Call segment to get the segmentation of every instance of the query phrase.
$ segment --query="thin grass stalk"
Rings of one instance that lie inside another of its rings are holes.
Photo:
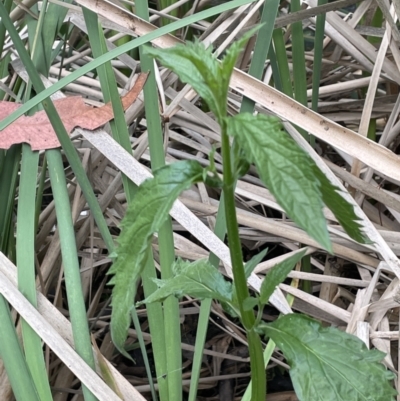
[[[261,81],[265,63],[269,52],[274,29],[274,25],[278,10],[279,4],[279,0],[266,0],[262,12],[260,22],[262,25],[258,32],[253,54],[248,74],[260,80]],[[244,97],[242,101],[240,112],[242,113],[247,112],[253,112],[254,108],[254,101],[248,98]]]
[[[33,306],[37,307],[37,299],[35,279],[35,211],[36,184],[38,168],[39,152],[33,152],[28,144],[22,144],[22,155],[20,179],[17,218],[17,231],[16,235],[18,287],[21,292]],[[26,322],[22,318],[22,334],[24,347],[27,363],[41,401],[50,401],[53,399],[49,384],[43,352],[41,339]]]
[[[305,53],[304,44],[304,37],[302,21],[299,21],[292,24],[292,46],[293,60],[292,58],[293,66],[293,77],[294,99],[307,107],[307,86]],[[291,0],[291,13],[301,11],[301,5],[300,0]],[[299,131],[306,140],[309,140],[309,135],[305,130],[298,128]]]
[[[167,375],[169,400],[173,400],[178,401],[182,399],[182,365],[181,342],[180,321],[179,302],[175,297],[171,296],[164,301],[164,319],[165,347],[167,367]],[[153,171],[165,165],[165,159],[163,143],[163,134],[162,123],[159,111],[158,92],[155,77],[155,71],[153,59],[143,53],[143,48],[139,48],[142,71],[149,71],[150,75],[144,88],[144,96],[151,166]],[[172,225],[170,217],[160,229],[158,235],[161,272],[162,279],[167,279],[173,277],[172,267],[175,257]],[[148,5],[147,2],[140,2],[136,4],[136,11],[138,16],[148,21],[149,17]]]
[[[210,298],[202,301],[200,306],[199,317],[197,326],[194,355],[192,365],[191,378],[188,401],[196,401],[199,381],[203,356],[204,347],[207,333],[212,302],[213,300]],[[223,240],[226,234],[225,208],[224,205],[224,194],[222,193],[216,218],[214,233],[219,239]],[[209,261],[215,268],[218,268],[220,259],[214,254],[210,252]]]
[[[16,186],[18,181],[18,175],[21,152],[21,145],[13,145],[6,153],[3,168],[0,175],[0,249],[9,257],[8,253],[10,234],[11,232],[13,238],[12,217],[13,212]]]
[[[90,367],[95,371],[95,365],[86,313],[85,304],[82,288],[73,221],[71,213],[70,204],[62,160],[61,154],[59,150],[47,150],[46,155],[48,162],[48,168],[54,199],[57,218],[57,224],[60,236],[61,248],[68,303],[75,348],[77,352]],[[95,401],[98,399],[82,384],[83,393],[85,401]]]
[[[319,14],[316,19],[316,28],[314,42],[314,55],[313,66],[312,89],[312,110],[317,111],[318,109],[319,94],[319,90],[321,75],[322,66],[323,50],[324,30],[325,26],[326,14]],[[318,6],[326,4],[328,0],[318,0]]]
[[[311,255],[306,255],[302,258],[301,265],[301,271],[305,272],[310,273],[312,272],[311,259]],[[305,292],[311,294],[312,292],[312,285],[311,281],[307,280],[302,280],[301,283],[301,289]]]
[[[43,158],[42,167],[41,169],[37,187],[35,205],[36,205],[35,216],[35,234],[37,231],[37,229],[39,218],[41,211],[41,205],[42,205],[44,189],[46,180],[47,164],[47,160],[45,156]]]
[[[108,229],[108,227],[87,176],[82,166],[78,155],[52,102],[49,97],[45,96],[42,100],[43,107],[55,131],[73,171],[84,194],[103,239],[108,249],[114,249],[113,241]],[[5,12],[5,8],[0,1],[0,16],[13,41],[15,47],[27,71],[34,88],[37,93],[44,92],[45,88],[20,38],[9,17]]]
[[[4,25],[2,24],[0,24],[0,56],[2,55],[5,42],[6,33],[6,29]],[[4,0],[4,7],[7,13],[9,14],[12,8],[13,2],[13,0]]]
[[[44,73],[46,77],[54,59],[64,45],[63,41],[60,40],[58,47],[54,48],[54,40],[60,32],[60,29],[68,12],[68,8],[51,2],[50,1],[46,8],[45,18],[43,22],[43,32],[47,33],[41,36],[42,56],[45,71]],[[71,4],[73,0],[64,0],[64,3]],[[44,4],[41,9],[44,9]]]
[[[181,19],[131,41],[112,50],[102,56],[97,58],[76,70],[67,76],[54,83],[51,87],[37,91],[37,95],[19,108],[0,122],[0,131],[5,128],[19,117],[23,115],[33,107],[42,102],[58,91],[64,88],[65,86],[74,81],[108,61],[109,61],[140,46],[188,25],[198,22],[200,20],[206,19],[218,14],[246,4],[254,2],[256,0],[233,0],[226,3]],[[4,7],[0,1],[0,17],[3,18],[4,12]],[[15,40],[21,42],[19,37],[13,35],[12,39],[15,45]],[[7,21],[3,22],[11,29],[14,29],[12,24]],[[26,67],[24,60],[22,61]]]
[[[278,67],[279,77],[280,82],[282,86],[282,92],[288,96],[293,97],[293,89],[291,81],[291,76],[289,68],[284,39],[283,34],[283,30],[280,28],[274,30],[273,35],[274,48]],[[275,73],[274,75],[274,81],[275,79]]]
[[[147,356],[146,350],[146,346],[144,342],[143,335],[137,313],[136,308],[132,308],[131,313],[132,320],[136,331],[139,343],[142,353],[143,356]],[[158,401],[158,398],[156,393],[151,370],[148,358],[146,357],[144,360],[145,367],[148,378],[153,401]]]
[[[110,62],[108,62],[98,68],[98,72],[105,103],[111,101],[115,118],[110,122],[110,126],[113,138],[128,152],[132,152],[128,129],[126,125],[124,112],[121,103],[113,70]],[[105,40],[101,26],[99,26],[97,14],[89,10],[84,8],[84,16],[94,57],[100,57],[107,52]],[[164,338],[163,331],[158,327],[163,320],[162,315],[162,307],[158,304],[153,304],[148,310],[150,327],[153,327],[154,334],[153,343],[164,343]],[[122,175],[123,187],[129,204],[132,200],[136,191],[137,186],[124,175]],[[155,353],[157,357],[156,365],[164,374],[166,370],[166,359],[159,355],[164,354],[164,346],[160,346]],[[146,273],[155,276],[155,267],[152,258],[151,248],[149,246],[146,268]],[[144,359],[146,366],[149,365],[146,349],[141,345],[142,355]],[[167,391],[166,386],[161,385],[160,392],[167,398]],[[151,372],[147,371],[150,384],[153,389]],[[140,325],[136,327],[138,335],[142,336]],[[143,284],[146,289],[149,283],[147,282]],[[154,291],[153,285],[150,291]],[[133,315],[137,311],[132,311]]]
[[[47,9],[48,1],[44,0],[42,6],[42,10],[39,14],[39,20],[30,19],[28,27],[32,28],[27,30],[31,33],[34,29],[34,37],[32,38],[33,35],[29,34],[29,41],[34,43],[30,47],[32,60],[38,72],[42,74],[47,77],[50,66],[50,60],[46,60],[44,48],[42,32],[44,32],[44,26],[43,26],[45,18],[51,18],[51,16],[47,15],[47,11],[42,11]],[[31,84],[32,83],[28,82],[27,89],[25,93],[28,98],[30,97],[31,88]],[[46,32],[51,39],[56,32],[51,31]],[[52,42],[49,49],[52,49]]]
[[[1,330],[0,353],[0,357],[4,364],[15,397],[17,401],[41,401],[38,395],[23,354],[9,309],[8,305],[3,296],[0,294],[0,312]]]
[[[302,21],[299,21],[292,24],[292,36],[291,34],[292,41],[293,63],[294,98],[303,105],[307,105],[307,85],[306,78],[304,44],[304,36],[303,32]],[[291,0],[291,11],[292,13],[300,11],[301,7],[300,0]]]
[[[37,307],[35,267],[35,244],[36,222],[36,185],[38,169],[39,153],[32,151],[29,145],[22,144],[22,154],[17,221],[17,242],[16,246],[17,260],[18,288],[33,306]],[[43,401],[52,401],[52,396],[44,358],[41,339],[27,323],[22,318],[21,323],[24,349],[27,363],[40,398]],[[43,11],[39,15],[38,21],[33,20],[30,22],[31,28],[30,32],[35,34],[31,51],[33,63],[39,72],[47,76],[50,63],[45,63],[44,48],[42,41],[43,37],[41,34],[44,30],[43,24],[47,13]],[[25,93],[25,99],[30,97],[31,86],[28,82]],[[47,1],[43,1],[42,10],[47,10]],[[48,36],[53,37],[57,32],[47,31]],[[33,114],[33,109],[29,114]]]
[[[160,5],[160,10],[158,11],[161,11],[174,4],[175,4],[176,1],[174,0],[161,0],[159,1]],[[171,23],[171,20],[168,18],[163,18],[165,17],[161,18],[161,24],[164,25]],[[178,11],[179,10],[175,9],[169,14],[175,17],[177,17],[178,13]]]
[[[314,48],[314,61],[313,65],[312,88],[311,107],[313,111],[318,111],[319,91],[321,80],[323,49],[325,33],[325,24],[326,14],[321,14],[317,16],[315,27]],[[311,272],[311,256],[306,254],[303,258],[301,268],[305,272]],[[311,294],[312,286],[311,281],[303,281],[302,286],[303,290]],[[308,140],[313,148],[315,145],[315,137],[310,134]],[[318,0],[318,5],[321,6],[327,3],[327,0]]]
[[[159,394],[159,398],[162,400],[168,400],[168,388],[167,365],[167,358],[165,350],[165,328],[163,311],[161,303],[157,303],[146,304],[147,315],[152,341],[152,347]],[[142,281],[145,299],[158,288],[153,279],[157,279],[157,275],[153,260],[153,256],[151,248],[149,247],[146,265],[142,274]]]
[[[97,72],[99,77],[101,88],[105,103],[111,102],[113,110],[114,119],[110,121],[110,126],[113,138],[128,152],[132,153],[131,145],[129,137],[129,134],[125,120],[125,116],[119,94],[116,79],[110,62],[107,62],[97,68]],[[108,51],[107,49],[103,32],[99,23],[97,14],[83,7],[83,13],[88,32],[90,44],[94,58],[100,57]],[[135,192],[136,187],[124,174],[122,178],[128,201],[130,201]]]
[[[268,56],[270,63],[272,74],[273,84],[276,89],[282,92],[283,92],[281,80],[280,73],[278,65],[274,48],[274,46],[270,46]]]
[[[5,158],[6,154],[6,151],[4,149],[0,149],[0,175],[1,175],[4,165]],[[1,95],[1,90],[0,93]]]

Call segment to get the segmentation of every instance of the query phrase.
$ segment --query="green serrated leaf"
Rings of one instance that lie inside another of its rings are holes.
[[[201,43],[197,41],[193,43],[189,42],[185,45],[178,45],[172,48],[164,49],[146,48],[145,52],[149,55],[158,59],[162,64],[170,69],[177,74],[182,82],[190,84],[194,89],[203,99],[206,102],[210,109],[219,119],[226,115],[226,95],[221,90],[221,68],[220,64],[212,54],[212,47],[207,48]]]
[[[144,267],[147,250],[153,234],[158,231],[165,221],[174,202],[182,191],[189,188],[193,183],[201,181],[203,176],[203,169],[197,161],[182,161],[163,167],[155,172],[154,178],[147,180],[139,187],[138,191],[130,205],[121,224],[122,231],[118,239],[119,245],[116,251],[117,257],[108,273],[115,275],[109,282],[114,285],[112,296],[112,304],[111,331],[113,342],[120,351],[124,353],[123,346],[131,320],[129,311],[133,303],[136,291],[136,284]]]
[[[267,304],[271,295],[274,291],[277,286],[284,281],[288,274],[298,262],[303,257],[307,250],[303,250],[303,251],[293,255],[282,262],[272,267],[263,281],[260,290],[260,300],[261,304]]]
[[[363,234],[358,216],[355,214],[354,207],[340,195],[340,189],[334,186],[317,166],[315,166],[314,171],[315,171],[315,175],[321,184],[321,191],[324,203],[333,213],[349,236],[358,242],[367,244],[372,242]]]
[[[234,43],[227,51],[220,63],[212,53],[212,47],[205,48],[204,44],[197,41],[193,42],[189,42],[185,45],[178,45],[172,48],[164,49],[146,48],[145,52],[149,55],[159,60],[162,64],[170,69],[177,74],[182,82],[190,84],[196,92],[200,95],[220,122],[226,115],[226,100],[229,87],[229,82],[237,57],[247,41],[260,27],[256,27],[247,32],[243,37]]]
[[[283,130],[281,123],[277,118],[259,114],[255,116],[248,113],[243,113],[227,119],[228,134],[235,137],[245,152],[248,159],[255,164],[262,180],[288,215],[303,229],[331,253],[332,247],[328,232],[325,218],[322,211],[323,205],[320,187],[320,181],[314,176],[314,162]]]
[[[316,321],[306,316],[297,314],[290,314],[281,317],[272,323],[258,326],[264,334],[272,339],[282,351],[291,368],[290,373],[296,394],[300,401],[350,401],[393,401],[396,392],[389,383],[395,376],[380,363],[385,354],[377,350],[369,350],[362,341],[356,337],[332,327],[323,327]]]
[[[243,308],[245,311],[249,311],[255,309],[253,308],[259,304],[259,300],[257,298],[253,297],[249,297],[245,299],[243,303]]]
[[[223,275],[209,262],[205,260],[198,260],[192,263],[178,260],[173,267],[175,274],[173,278],[165,280],[157,280],[157,284],[161,287],[139,304],[145,303],[160,302],[172,295],[179,297],[185,294],[194,297],[203,299],[206,298],[211,298],[219,300],[223,302],[230,302],[232,298],[232,284],[224,279]]]
[[[248,279],[256,266],[261,262],[266,255],[268,251],[268,248],[265,249],[256,255],[254,255],[247,263],[246,261],[245,267],[244,265],[246,279]]]

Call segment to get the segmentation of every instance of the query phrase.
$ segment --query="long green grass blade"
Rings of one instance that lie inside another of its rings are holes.
[[[253,54],[248,74],[258,79],[261,79],[264,67],[264,64],[268,54],[272,38],[274,25],[277,14],[279,4],[279,0],[266,0],[263,9],[260,22],[262,25],[258,32]],[[254,108],[254,101],[244,97],[241,107],[241,112],[251,112]]]
[[[17,221],[17,245],[18,287],[32,305],[37,307],[35,269],[35,260],[36,206],[35,208],[37,174],[38,170],[39,152],[33,152],[28,145],[22,144],[22,154]],[[39,396],[42,401],[52,401],[52,396],[42,348],[42,340],[26,322],[22,320],[22,332],[25,355],[29,368]],[[38,72],[47,76],[50,65],[45,63],[43,38],[45,15],[47,18],[47,11],[42,11],[37,21],[30,17],[28,29],[30,42],[32,42],[31,49],[32,60]],[[29,98],[32,84],[28,83],[25,93],[25,99]],[[50,38],[57,33],[46,29],[46,33]],[[47,10],[47,1],[43,1],[42,9]],[[33,110],[29,113],[33,115]]]
[[[174,0],[161,0],[159,1],[160,5],[160,10],[166,9],[168,7],[176,3],[176,1]],[[166,25],[172,22],[171,21],[171,20],[167,18],[161,18],[161,21],[162,25]],[[169,14],[175,17],[178,15],[177,9],[175,9]],[[139,16],[139,11],[138,14]]]
[[[9,238],[12,231],[12,216],[13,212],[15,191],[18,179],[18,174],[21,151],[21,145],[15,145],[6,152],[3,168],[0,175],[0,247],[6,254],[8,247]]]
[[[316,26],[314,42],[314,61],[313,65],[312,88],[312,110],[318,111],[319,91],[321,76],[322,67],[323,49],[323,45],[325,24],[326,14],[322,14],[317,16],[316,21]],[[313,147],[315,143],[315,137],[310,135],[310,143]],[[319,0],[317,5],[322,5],[327,3],[327,0]]]
[[[123,110],[120,99],[114,74],[110,62],[107,62],[98,68],[98,73],[105,102],[111,101],[115,118],[110,122],[110,126],[113,138],[127,151],[131,153],[131,144]],[[165,355],[164,330],[160,330],[160,325],[163,321],[162,308],[160,304],[154,304],[148,310],[148,314],[150,330],[153,328],[153,337],[152,346],[156,349],[154,353],[158,356],[155,358],[156,370],[162,372],[161,375],[164,375],[166,371],[166,359],[162,357]],[[96,58],[100,57],[107,52],[104,36],[96,14],[90,10],[84,9],[84,16],[94,57]],[[127,199],[129,204],[133,198],[136,191],[136,185],[123,174],[122,179]],[[149,247],[145,273],[156,276],[154,263],[152,263],[152,255],[151,250]],[[160,394],[164,394],[164,400],[168,396],[167,387],[161,383],[167,383],[161,380],[159,388]],[[154,292],[154,283],[144,279],[143,284],[146,293],[148,285]],[[145,363],[149,364],[147,353],[142,352]],[[139,336],[140,327],[138,325],[137,330]],[[149,374],[149,381],[152,382],[152,378]]]
[[[303,29],[302,25],[302,21],[292,23],[292,41],[293,63],[294,98],[303,105],[307,105],[307,87],[305,66],[304,39]],[[291,11],[292,13],[300,11],[301,7],[300,0],[291,0]]]
[[[35,208],[36,186],[39,156],[39,152],[32,152],[29,145],[24,144],[22,155],[17,218],[17,244],[18,287],[33,306],[37,306],[35,275]],[[44,401],[49,401],[53,400],[50,388],[42,348],[42,342],[40,338],[24,320],[22,320],[22,329],[24,348],[27,362],[34,382],[41,400]]]
[[[314,61],[313,66],[312,89],[312,109],[317,112],[318,106],[318,99],[322,65],[323,49],[324,31],[326,15],[322,14],[317,16],[316,23],[316,29],[314,43]],[[327,0],[319,0],[317,5],[322,5],[327,3]]]
[[[212,299],[206,299],[201,302],[197,331],[196,334],[195,351],[192,365],[191,382],[188,401],[195,401],[197,398],[198,384],[200,376],[203,353],[207,333],[212,302]],[[224,204],[223,194],[222,194],[216,218],[214,233],[221,239],[225,238],[226,232],[225,209]],[[219,259],[215,254],[210,254],[209,261],[215,268],[218,268],[219,263]]]
[[[0,355],[6,369],[15,397],[17,401],[41,401],[39,397],[28,368],[17,336],[7,303],[2,295],[0,295],[0,312],[1,330]]]
[[[87,320],[78,260],[73,223],[71,213],[70,204],[61,155],[59,150],[48,150],[46,154],[48,162],[48,166],[55,204],[56,210],[58,227],[60,235],[61,246],[68,303],[75,347],[78,353],[93,370],[95,366]],[[83,392],[85,401],[95,401],[98,399],[83,385]]]
[[[279,77],[280,84],[282,85],[282,92],[288,96],[293,97],[293,90],[291,80],[291,76],[289,68],[288,61],[284,39],[283,34],[283,30],[280,28],[274,30],[273,35],[274,48],[278,67]]]
[[[152,374],[148,358],[147,357],[146,346],[144,342],[143,335],[140,324],[136,309],[132,307],[131,314],[132,320],[137,334],[139,343],[144,360],[145,367],[148,378],[152,396],[153,400],[153,401],[157,401],[158,399],[155,389],[154,383],[153,381]]]
[[[180,323],[179,302],[176,298],[171,296],[164,303],[164,325],[165,347],[167,367],[168,399],[178,401],[182,399],[182,364]],[[144,96],[149,145],[151,165],[153,171],[165,165],[165,159],[163,143],[163,136],[162,123],[159,111],[158,92],[155,77],[154,60],[144,53],[143,48],[139,48],[142,71],[149,71],[150,75],[144,88]],[[173,277],[172,266],[175,258],[172,225],[170,217],[163,225],[160,230],[158,236],[161,270],[162,279]],[[148,20],[149,14],[147,2],[138,2],[136,5],[136,11],[139,17]]]
[[[4,44],[5,44],[6,30],[5,26],[2,24],[0,24],[0,56],[3,52]],[[4,7],[7,13],[9,13],[11,10],[13,3],[13,1],[11,0],[4,0]]]
[[[304,42],[304,37],[302,21],[299,21],[292,24],[292,35],[293,71],[293,76],[294,98],[296,100],[300,103],[306,106],[307,104],[307,89],[306,68]],[[301,5],[300,0],[291,0],[291,12],[293,13],[301,10]],[[305,130],[299,128],[299,131],[305,139],[309,140],[309,136]]]
[[[152,341],[152,346],[159,394],[160,400],[168,400],[168,387],[167,364],[167,356],[165,350],[165,330],[164,317],[161,303],[155,303],[146,305],[147,314]],[[142,276],[142,282],[144,291],[144,295],[146,298],[156,291],[158,287],[153,280],[157,278],[157,276],[153,260],[152,250],[149,249],[145,268],[144,268]]]

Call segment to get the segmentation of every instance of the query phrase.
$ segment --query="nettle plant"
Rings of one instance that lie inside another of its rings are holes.
[[[275,322],[266,324],[260,320],[261,312],[278,284],[284,281],[290,271],[305,253],[300,253],[275,266],[263,281],[259,295],[251,296],[247,284],[247,279],[256,265],[265,256],[263,251],[244,266],[235,209],[234,190],[236,181],[246,173],[251,163],[255,165],[260,177],[290,218],[328,251],[333,251],[322,209],[324,204],[332,211],[347,233],[354,239],[363,243],[368,242],[362,232],[353,208],[318,168],[310,157],[287,134],[277,118],[261,114],[255,115],[245,113],[228,117],[227,98],[230,78],[238,55],[253,31],[232,45],[220,61],[200,43],[190,43],[163,50],[148,48],[146,52],[177,74],[182,82],[190,84],[212,111],[221,128],[221,148],[223,160],[223,179],[218,176],[210,154],[210,167],[204,168],[196,161],[180,161],[159,169],[152,178],[141,185],[122,222],[117,254],[111,269],[113,289],[111,330],[114,343],[120,351],[126,354],[123,347],[131,321],[130,314],[136,292],[136,286],[145,265],[147,251],[152,237],[164,223],[174,202],[181,193],[195,183],[201,182],[222,188],[224,196],[227,231],[234,279],[232,283],[205,259],[191,263],[178,259],[174,266],[174,277],[167,280],[157,280],[158,289],[141,303],[161,302],[171,296],[181,297],[185,294],[197,298],[212,298],[219,301],[234,315],[240,318],[247,335],[251,367],[253,401],[266,400],[266,380],[261,337],[271,338],[281,350],[290,366],[290,375],[299,400],[307,401],[328,400],[363,400],[386,401],[393,400],[396,392],[389,383],[395,376],[380,363],[385,354],[377,350],[370,350],[356,337],[334,328],[324,328],[315,320],[300,314],[289,314],[278,318]],[[230,137],[235,141],[231,146]]]

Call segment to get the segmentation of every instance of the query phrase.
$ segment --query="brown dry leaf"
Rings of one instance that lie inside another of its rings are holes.
[[[25,116],[21,117],[0,132],[0,149],[8,149],[12,144],[27,143],[31,145],[32,150],[42,150],[56,148],[61,146],[46,113],[43,110],[36,113],[32,116]],[[110,103],[98,108],[93,108],[85,104],[82,98],[78,96],[74,96],[54,101],[54,104],[68,133],[71,133],[74,128],[78,126],[88,130],[95,130],[104,125],[113,118],[112,104]],[[133,87],[125,96],[121,98],[124,111],[137,99],[146,81],[148,73],[140,74]],[[0,101],[0,120],[6,117],[21,106],[15,103],[4,101]]]

